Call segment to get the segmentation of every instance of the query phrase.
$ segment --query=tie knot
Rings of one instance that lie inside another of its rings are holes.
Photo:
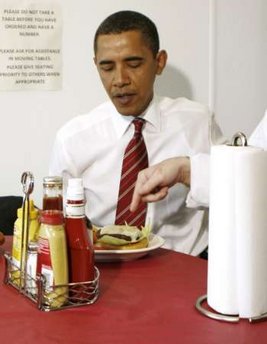
[[[140,135],[142,131],[142,128],[145,122],[145,120],[140,118],[137,118],[133,120],[133,124],[135,125],[135,135]]]

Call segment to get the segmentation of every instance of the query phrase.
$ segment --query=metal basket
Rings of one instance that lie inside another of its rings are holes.
[[[99,278],[100,274],[98,269],[95,266],[95,280],[76,283],[71,283],[64,285],[46,286],[46,278],[42,275],[38,274],[36,278],[33,278],[15,266],[12,261],[12,257],[6,252],[4,254],[6,266],[5,270],[4,283],[10,285],[16,289],[22,294],[36,304],[37,308],[44,311],[60,310],[72,307],[76,307],[93,304],[97,299],[99,295]]]

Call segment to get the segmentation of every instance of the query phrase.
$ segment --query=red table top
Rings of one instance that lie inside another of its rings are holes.
[[[100,271],[100,295],[95,304],[76,308],[47,312],[39,311],[34,304],[10,286],[3,284],[4,257],[0,257],[0,344],[11,343],[79,343],[143,344],[194,343],[200,344],[259,343],[267,343],[267,322],[251,324],[245,319],[235,324],[221,322],[204,317],[195,308],[196,298],[206,293],[207,262],[201,259],[163,249],[159,249],[136,261],[117,263],[102,263],[97,264]]]

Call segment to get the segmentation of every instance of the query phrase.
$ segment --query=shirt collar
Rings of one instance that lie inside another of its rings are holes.
[[[147,123],[147,127],[152,131],[160,132],[161,126],[161,121],[160,123],[161,118],[160,116],[159,101],[159,97],[155,95],[152,100],[144,114],[143,118],[145,119]]]
[[[146,128],[148,128],[152,131],[160,132],[160,110],[158,105],[159,101],[159,97],[158,96],[154,96],[148,107],[144,113],[140,116],[146,120]],[[128,129],[132,121],[135,117],[133,116],[124,116],[118,113],[113,104],[114,110],[112,115],[114,127],[118,137],[121,137]]]

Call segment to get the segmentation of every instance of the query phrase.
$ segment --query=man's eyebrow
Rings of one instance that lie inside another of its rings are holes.
[[[110,60],[103,60],[99,62],[99,66],[100,65],[112,64],[114,62]]]
[[[131,56],[127,57],[123,60],[127,62],[136,61],[143,61],[144,59],[143,57],[137,56]],[[99,63],[99,65],[107,65],[112,64],[115,62],[111,60],[101,60]]]
[[[142,61],[145,59],[143,57],[137,56],[130,56],[126,58],[125,57],[125,61]]]

